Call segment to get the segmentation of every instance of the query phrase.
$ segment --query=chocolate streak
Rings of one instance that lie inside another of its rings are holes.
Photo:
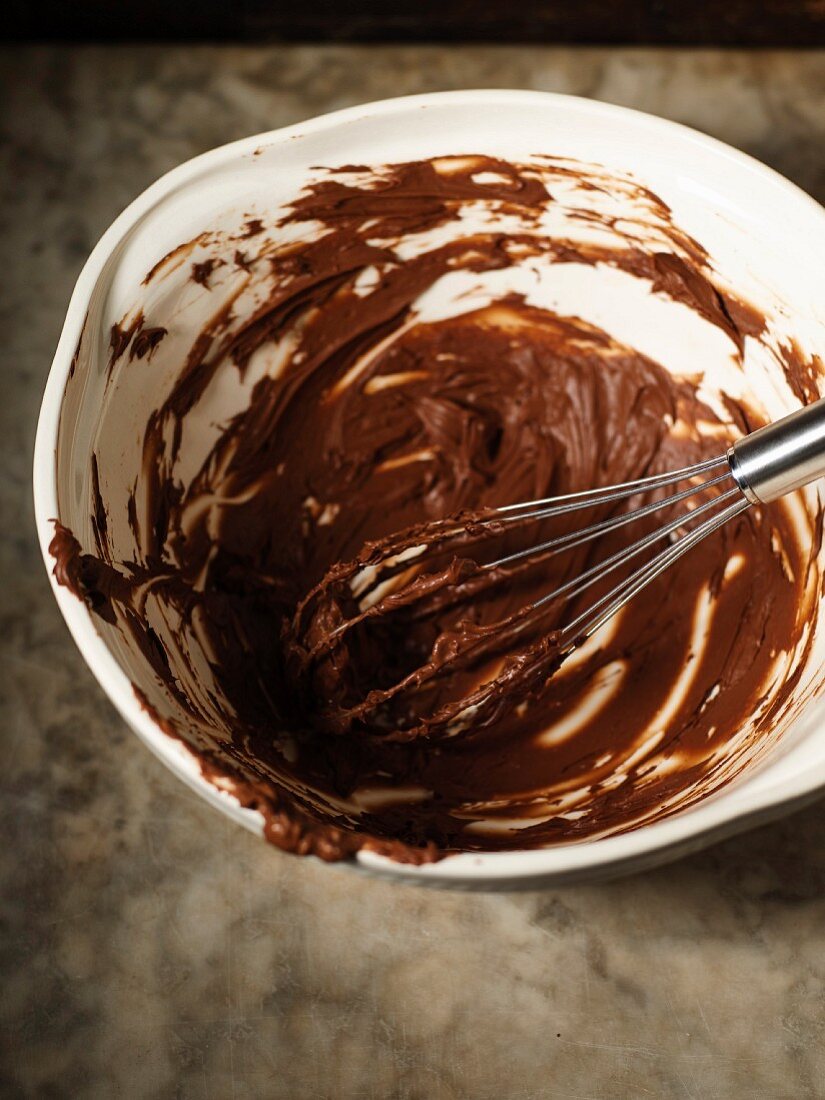
[[[808,552],[800,547],[785,506],[749,512],[709,538],[643,592],[600,638],[525,697],[502,695],[492,720],[445,741],[350,726],[332,733],[319,717],[337,686],[367,669],[373,687],[392,683],[457,628],[481,631],[617,549],[629,536],[613,534],[555,564],[413,623],[401,606],[369,640],[352,670],[321,668],[320,678],[296,680],[290,623],[299,604],[335,562],[353,560],[366,542],[450,513],[601,487],[717,456],[740,427],[759,423],[753,411],[731,401],[726,422],[699,398],[695,380],[682,379],[583,320],[534,307],[516,294],[445,321],[418,321],[415,302],[445,274],[502,270],[533,256],[550,263],[604,264],[650,282],[652,292],[685,305],[723,332],[740,360],[746,336],[760,337],[762,317],[714,284],[703,248],[673,226],[667,206],[642,188],[638,193],[668,242],[649,247],[629,223],[617,247],[547,237],[536,226],[567,177],[596,188],[574,165],[537,168],[476,156],[389,166],[378,171],[350,167],[313,184],[278,224],[307,226],[309,239],[237,259],[230,277],[248,279],[263,259],[272,267],[272,293],[249,317],[233,318],[231,305],[196,338],[172,391],[150,418],[143,440],[143,503],[127,505],[136,544],[134,561],[108,561],[105,538],[92,556],[58,523],[53,544],[56,577],[138,644],[170,704],[162,716],[144,695],[144,706],[197,750],[209,779],[233,777],[240,800],[263,811],[268,838],[285,849],[339,860],[364,847],[417,863],[456,851],[525,848],[623,831],[680,810],[723,785],[747,762],[788,698],[789,682],[769,692],[776,654],[799,637]],[[257,350],[292,337],[284,369],[255,381],[247,408],[229,421],[196,476],[185,486],[176,475],[185,419],[220,372],[235,369],[244,377]],[[521,229],[470,231],[399,259],[397,242],[451,224],[469,203],[491,210]],[[340,609],[328,603],[311,626],[314,641],[333,629]],[[449,676],[426,701],[434,708],[456,695]],[[599,591],[542,626],[547,636]],[[116,328],[111,351],[122,354],[135,332]],[[206,260],[192,269],[204,286],[218,262]],[[713,617],[706,641],[695,628],[703,608]],[[246,239],[263,232],[258,219],[247,223]],[[530,528],[529,540],[547,538],[548,526]],[[748,737],[737,736],[753,714],[758,716]],[[145,331],[136,356],[154,347]],[[195,690],[206,667],[214,682]],[[696,429],[700,421],[719,429],[709,436]]]

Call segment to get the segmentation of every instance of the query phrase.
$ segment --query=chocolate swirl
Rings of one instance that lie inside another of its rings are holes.
[[[598,265],[644,282],[656,297],[685,306],[720,333],[731,358],[741,363],[747,338],[761,339],[765,319],[717,283],[704,248],[675,227],[665,204],[640,186],[545,157],[525,166],[471,155],[371,169],[352,165],[320,176],[268,232],[257,218],[231,240],[214,232],[181,249],[215,310],[178,365],[175,381],[144,426],[142,474],[128,502],[107,499],[102,457],[91,526],[99,533],[93,553],[59,525],[52,548],[57,576],[142,651],[156,688],[140,698],[166,728],[195,748],[210,779],[231,782],[242,801],[263,811],[270,840],[284,848],[337,860],[365,847],[419,863],[455,851],[533,847],[623,831],[685,808],[721,787],[753,760],[786,704],[794,675],[776,676],[776,658],[801,636],[811,558],[783,504],[746,514],[710,538],[653,584],[522,706],[503,697],[494,721],[455,740],[329,735],[316,723],[317,700],[297,687],[284,646],[284,625],[333,563],[354,558],[366,542],[450,513],[603,486],[714,457],[738,434],[760,423],[758,411],[727,397],[723,414],[702,396],[699,377],[681,377],[601,328],[512,289],[457,308],[429,319],[422,304],[433,287],[448,280],[487,285],[516,268]],[[179,473],[188,420],[227,372],[249,387],[249,402],[225,423],[193,477]],[[175,333],[176,318],[157,315],[146,329],[142,316],[113,329],[111,354],[117,370],[154,370]],[[470,625],[480,630],[546,592],[553,578],[538,571],[473,603]],[[603,215],[600,236],[550,233],[546,219],[564,204],[568,225],[590,226],[600,215],[570,205],[570,189],[623,192],[628,216]],[[377,683],[396,675],[415,639],[402,615],[392,621],[369,657]],[[116,555],[101,528],[115,509],[127,511],[135,553]],[[615,534],[558,567],[570,575],[618,546]],[[428,646],[456,627],[447,611],[427,619]],[[812,367],[788,352],[781,369],[802,380]],[[161,260],[145,281],[168,278]]]

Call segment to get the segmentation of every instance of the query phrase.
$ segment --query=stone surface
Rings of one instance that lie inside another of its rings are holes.
[[[359,101],[441,87],[506,86],[568,91],[646,109],[698,127],[748,150],[825,200],[825,54],[517,48],[306,48],[15,48],[0,56],[2,126],[0,226],[8,268],[1,296],[0,647],[1,760],[0,1095],[31,1097],[383,1100],[615,1100],[627,1097],[747,1100],[825,1097],[825,816],[821,805],[656,872],[607,885],[516,895],[465,896],[398,887],[278,854],[217,815],[169,775],[124,727],[80,659],[54,605],[34,540],[30,500],[30,461],[38,403],[73,281],[93,243],[119,210],[165,169],[216,144]]]

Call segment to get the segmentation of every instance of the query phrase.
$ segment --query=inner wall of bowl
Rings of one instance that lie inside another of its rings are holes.
[[[648,132],[644,119],[616,121],[578,108],[537,110],[527,119],[523,109],[491,105],[489,112],[446,107],[351,120],[347,125],[265,140],[257,150],[228,157],[178,185],[155,206],[115,249],[94,291],[62,411],[57,455],[59,515],[87,547],[93,546],[90,454],[97,451],[102,495],[109,513],[109,532],[115,560],[132,561],[136,554],[126,512],[127,495],[141,482],[141,448],[146,421],[171,387],[196,335],[233,289],[230,273],[247,228],[257,218],[270,228],[307,183],[324,175],[315,165],[375,164],[460,153],[482,153],[526,163],[536,155],[569,158],[592,165],[617,181],[604,192],[560,188],[558,207],[548,216],[547,234],[597,240],[599,232],[566,215],[572,209],[639,217],[621,181],[629,177],[651,189],[672,208],[675,223],[709,249],[719,281],[769,317],[772,346],[794,342],[804,353],[825,355],[825,320],[816,297],[804,216],[774,181],[725,156],[696,147],[677,130]],[[734,364],[724,335],[688,309],[651,293],[650,286],[607,267],[566,264],[540,271],[526,264],[480,277],[447,276],[418,303],[424,321],[463,312],[514,290],[563,314],[577,315],[651,357],[678,375],[703,375],[701,396],[722,413],[721,393],[742,398],[773,420],[800,405],[777,359],[763,346],[748,340],[744,370]],[[254,379],[280,366],[277,348],[256,355],[243,381],[231,366],[222,372],[187,422],[183,464],[177,473],[184,483],[195,474],[226,419],[246,406]],[[786,735],[805,703],[822,689],[825,635],[816,618],[815,636],[787,707],[766,750],[793,743]],[[139,313],[170,331],[149,359],[131,360],[125,355],[110,372],[110,328]],[[149,670],[145,659],[118,630],[94,622],[127,674],[163,715],[181,719]],[[822,507],[817,489],[808,489],[795,504],[803,538]],[[191,279],[192,265],[207,256],[224,261],[211,291]],[[254,285],[235,302],[236,314],[248,316],[266,290]],[[207,691],[211,680],[208,660],[201,654],[190,690]],[[146,274],[169,252],[160,277],[145,283]],[[780,655],[785,673],[796,664],[798,651]],[[265,233],[284,244],[284,230],[268,228]],[[423,243],[411,238],[405,245],[412,252]],[[795,240],[800,258],[788,261]],[[467,221],[485,216],[467,210]]]

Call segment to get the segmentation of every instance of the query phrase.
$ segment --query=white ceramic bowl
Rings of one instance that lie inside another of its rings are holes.
[[[821,258],[825,251],[825,211],[803,192],[751,158],[694,131],[644,114],[573,97],[516,91],[468,91],[396,99],[353,108],[216,149],[177,168],[150,187],[120,215],[95,248],[77,282],[47,384],[38,427],[34,467],[34,493],[39,540],[50,575],[53,563],[47,551],[56,516],[78,533],[87,532],[89,506],[80,471],[87,468],[92,436],[101,410],[108,329],[132,304],[143,274],[169,249],[219,220],[226,209],[258,208],[264,194],[295,195],[312,164],[381,163],[460,152],[487,153],[517,160],[542,152],[631,172],[671,206],[677,223],[704,243],[731,284],[745,296],[771,306],[788,318],[788,330],[808,350],[825,358],[825,295],[821,291]],[[358,855],[359,868],[405,880],[463,888],[511,888],[605,877],[659,863],[811,801],[825,784],[825,702],[817,696],[825,642],[819,637],[804,682],[812,695],[763,762],[718,794],[675,816],[622,835],[539,850],[462,855],[421,867],[401,866],[367,852]],[[76,643],[110,699],[142,740],[186,783],[225,814],[254,831],[261,830],[261,818],[203,779],[195,760],[180,743],[163,733],[138,703],[131,684],[148,671],[94,620],[80,600],[52,580],[55,596]],[[64,403],[71,362],[87,315],[92,330],[88,380]],[[794,403],[769,374],[752,380],[771,415],[780,413]]]

